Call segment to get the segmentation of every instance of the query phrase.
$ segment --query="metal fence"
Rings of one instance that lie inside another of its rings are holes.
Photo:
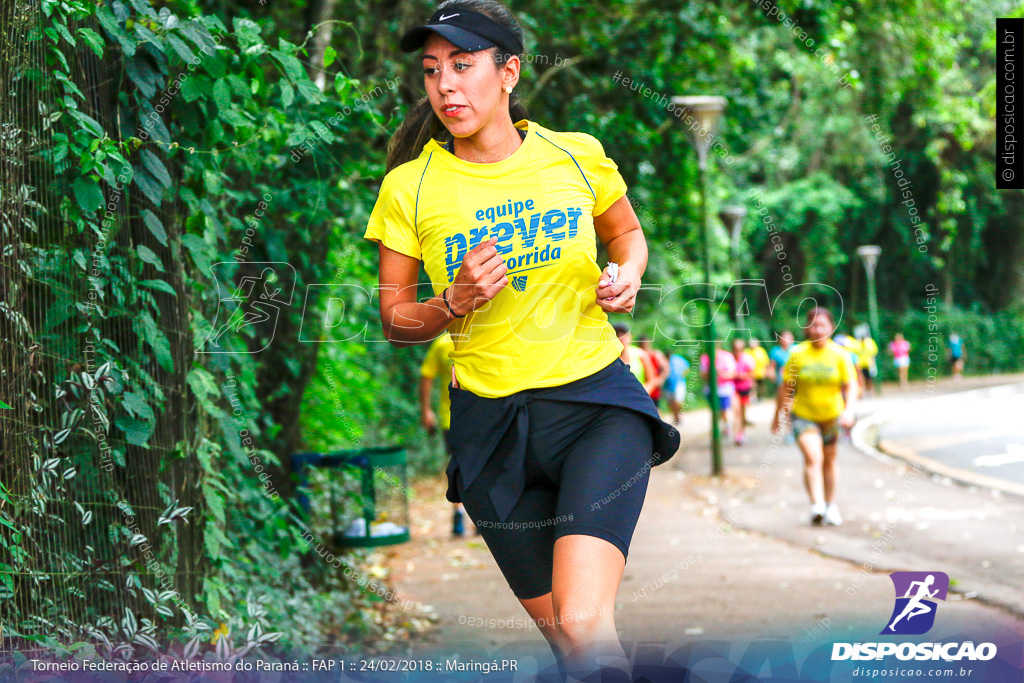
[[[185,212],[179,199],[155,204],[133,184],[117,187],[103,181],[104,205],[91,227],[68,220],[82,161],[60,153],[73,127],[57,114],[56,64],[48,63],[43,15],[38,0],[0,2],[0,400],[10,407],[0,409],[0,659],[12,652],[45,649],[48,643],[90,640],[102,633],[112,640],[132,640],[121,624],[127,620],[144,630],[146,620],[181,619],[181,605],[191,605],[200,584],[203,537],[197,489],[200,473],[191,452],[205,428],[188,399],[185,377],[195,354],[188,322],[188,293],[180,248]],[[100,60],[79,41],[78,48],[64,50],[72,81],[86,97],[77,106],[115,140],[130,137],[125,109],[131,86],[117,58]],[[122,275],[131,268],[147,279],[166,283],[145,290],[160,315],[145,315]],[[143,222],[146,209],[161,218],[168,239],[159,241]],[[196,507],[182,519],[158,523],[168,507]],[[164,269],[139,260],[139,244],[158,255]],[[159,354],[150,346],[152,338],[167,340]]]

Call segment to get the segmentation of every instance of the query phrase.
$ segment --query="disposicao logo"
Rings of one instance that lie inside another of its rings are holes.
[[[942,572],[895,572],[889,575],[895,587],[895,605],[885,628],[881,631],[879,635],[922,635],[933,627],[938,604],[934,600],[946,600],[949,584],[949,576]],[[877,642],[871,643],[834,643],[831,660],[877,660],[894,654],[899,660],[989,660],[996,656],[997,648],[993,643],[981,643],[977,645],[970,641],[961,643],[957,642],[937,643],[932,642],[910,643]]]
[[[890,576],[896,592],[896,597],[894,609],[887,625],[879,634],[921,635],[933,627],[938,604],[933,599],[946,600],[949,584],[949,576],[942,572],[893,572]]]

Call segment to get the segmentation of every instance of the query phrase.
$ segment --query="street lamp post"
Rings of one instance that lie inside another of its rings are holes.
[[[712,475],[719,476],[723,470],[719,421],[719,404],[717,394],[717,382],[713,300],[711,244],[707,195],[708,180],[707,156],[713,131],[726,105],[725,97],[701,96],[672,97],[671,102],[682,111],[681,119],[689,119],[699,124],[695,129],[692,124],[687,127],[688,136],[698,155],[700,175],[701,217],[706,285],[710,290],[705,300],[707,315],[707,338],[705,344],[709,365],[708,373],[711,414],[712,456]]]
[[[732,287],[734,295],[734,314],[738,329],[745,329],[744,318],[740,311],[741,303],[741,289],[735,285],[740,278],[740,243],[743,221],[747,213],[747,208],[740,206],[730,206],[722,209],[718,214],[720,219],[731,236],[734,279]]]
[[[875,273],[878,260],[882,250],[878,245],[865,245],[857,248],[857,254],[862,258],[867,275],[869,304],[869,312],[872,337],[881,348],[881,340],[878,319],[877,301],[875,281]],[[881,377],[875,384],[875,394],[880,393]]]

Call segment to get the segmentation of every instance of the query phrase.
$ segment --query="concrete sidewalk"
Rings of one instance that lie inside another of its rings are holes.
[[[747,445],[724,447],[726,477],[710,478],[707,410],[687,413],[683,427],[683,450],[670,462],[654,469],[618,597],[615,617],[623,640],[686,641],[722,637],[734,642],[772,635],[791,639],[799,658],[825,640],[874,640],[891,613],[894,593],[888,573],[895,570],[941,570],[955,582],[928,639],[967,633],[975,640],[994,633],[1018,639],[1024,635],[1024,537],[1024,505],[934,480],[905,466],[882,462],[841,444],[840,506],[847,523],[841,527],[810,527],[801,476],[802,459],[795,445],[779,445],[769,463],[771,403],[753,406]],[[413,541],[386,551],[391,583],[403,598],[424,603],[437,626],[416,649],[470,642],[487,647],[534,640],[540,652],[545,642],[509,589],[479,537],[450,538],[450,505],[443,500],[444,482],[441,476],[419,483],[413,507]],[[876,406],[910,397],[910,393],[875,401]]]
[[[887,573],[898,570],[940,570],[950,575],[952,590],[1024,617],[1024,500],[987,489],[959,485],[945,477],[934,476],[891,458],[873,457],[844,442],[839,446],[840,478],[837,501],[845,522],[841,528],[808,526],[809,504],[802,482],[802,459],[796,446],[780,446],[773,453],[769,429],[774,405],[764,401],[749,412],[756,426],[748,429],[749,442],[742,448],[726,445],[725,458],[728,481],[716,483],[694,482],[693,492],[707,500],[721,501],[723,511],[734,513],[739,527],[788,541],[829,556],[848,560],[861,565],[869,561],[871,571]],[[684,452],[679,464],[689,473],[709,474],[710,456],[706,442],[707,413],[684,428]],[[889,410],[898,403],[926,398],[920,385],[904,393],[888,386],[883,398],[860,402],[860,415]],[[994,378],[956,384],[940,382],[936,394],[970,389],[1002,381]]]

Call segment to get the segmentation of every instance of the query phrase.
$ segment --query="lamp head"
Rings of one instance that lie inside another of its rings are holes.
[[[857,253],[863,260],[865,267],[869,274],[873,274],[877,262],[882,250],[878,245],[865,245],[857,248]]]
[[[738,244],[743,221],[748,212],[746,208],[742,206],[729,206],[721,209],[718,215],[720,219],[732,238],[734,245]]]
[[[710,143],[710,139],[713,134],[727,103],[726,98],[717,96],[677,96],[670,100],[682,114],[680,120],[688,116],[698,125],[687,124],[687,132],[692,144],[694,145],[703,165]]]

